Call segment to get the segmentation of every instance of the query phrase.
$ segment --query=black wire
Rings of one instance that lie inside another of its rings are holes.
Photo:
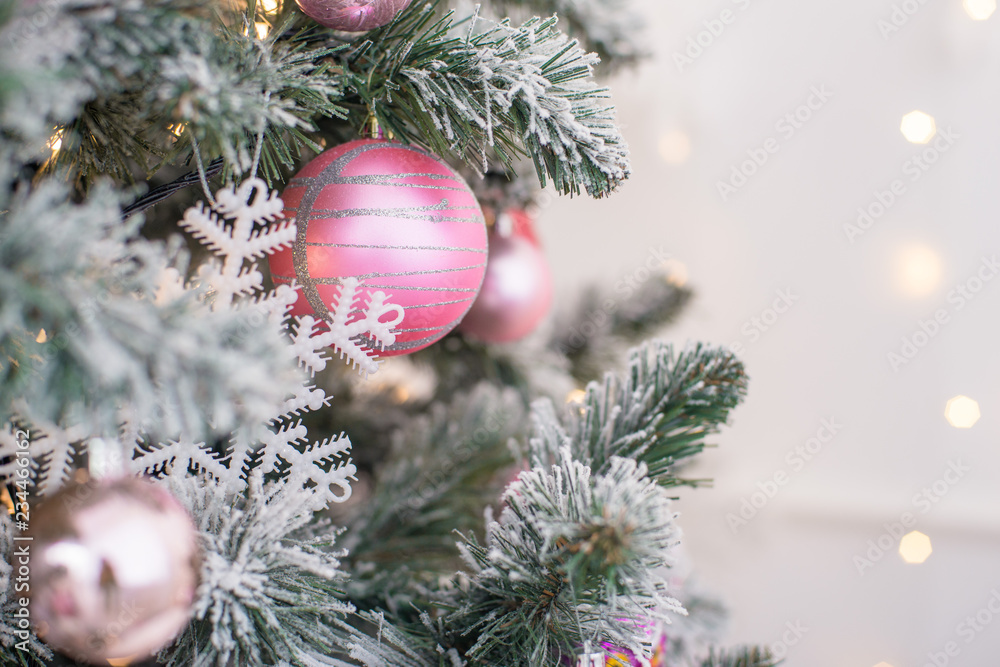
[[[125,217],[141,212],[166,199],[179,191],[200,183],[200,177],[197,170],[184,175],[166,184],[154,188],[131,204],[123,209],[122,214]],[[206,168],[205,173],[206,178],[210,178],[220,172],[224,165],[223,157],[214,159]]]

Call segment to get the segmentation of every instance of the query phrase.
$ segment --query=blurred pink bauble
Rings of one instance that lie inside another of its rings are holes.
[[[546,258],[529,226],[521,227],[527,218],[518,211],[512,235],[504,237],[495,231],[491,233],[486,274],[480,294],[458,328],[461,332],[486,343],[503,343],[516,341],[532,333],[547,315],[551,306],[553,293],[552,278]]]
[[[295,0],[303,13],[322,25],[337,30],[352,32],[366,32],[390,23],[398,14],[410,4],[411,0]]]
[[[286,216],[297,218],[297,239],[292,247],[268,256],[273,280],[278,284],[295,281],[301,288],[292,315],[314,315],[320,320],[330,320],[329,305],[338,299],[341,277],[361,278],[361,292],[384,291],[390,302],[404,307],[404,318],[396,328],[396,342],[379,353],[383,356],[405,354],[427,347],[451,331],[467,313],[481,287],[486,268],[487,232],[480,205],[464,180],[445,163],[416,147],[382,140],[360,139],[323,152],[293,177],[282,194]]]
[[[113,659],[141,659],[151,656],[173,639],[188,623],[197,586],[200,560],[195,527],[187,513],[169,493],[148,481],[126,478],[112,481],[70,485],[39,505],[31,517],[31,575],[30,610],[37,634],[46,643],[76,660],[104,664]]]

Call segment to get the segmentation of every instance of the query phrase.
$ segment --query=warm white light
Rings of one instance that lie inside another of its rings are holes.
[[[922,244],[913,244],[903,248],[897,253],[895,271],[895,281],[900,292],[904,295],[911,298],[921,298],[933,293],[938,287],[941,281],[943,272],[941,259],[934,249]]]
[[[973,399],[963,395],[959,395],[954,397],[947,402],[945,410],[945,415],[948,422],[955,428],[970,428],[979,420],[981,415],[978,403]]]
[[[46,332],[43,327],[39,332],[35,340],[38,343],[45,343],[47,340],[47,336]]]
[[[989,19],[996,10],[997,6],[996,0],[964,0],[963,6],[968,15],[974,20],[979,21],[983,21]]]
[[[256,22],[255,27],[258,38],[262,40],[266,39],[270,29],[270,27],[267,23],[261,22]]]
[[[585,390],[579,389],[575,389],[568,394],[566,400],[566,404],[577,403],[581,403],[585,400],[586,394]]]
[[[659,140],[659,153],[663,160],[671,164],[682,164],[688,159],[691,153],[691,141],[687,134],[679,130],[674,130],[662,134]]]
[[[904,116],[901,122],[900,129],[905,138],[912,143],[921,144],[926,144],[936,135],[936,124],[933,117],[921,111],[912,111]]]
[[[53,153],[57,152],[61,149],[62,143],[62,131],[60,130],[51,138],[48,144],[49,147]]]
[[[930,538],[926,535],[918,531],[913,531],[902,538],[899,548],[899,552],[904,561],[910,564],[920,564],[926,561],[933,551]]]
[[[662,268],[665,274],[665,278],[668,284],[678,287],[682,287],[687,283],[688,277],[688,269],[686,265],[678,260],[674,259],[668,259],[663,263]]]

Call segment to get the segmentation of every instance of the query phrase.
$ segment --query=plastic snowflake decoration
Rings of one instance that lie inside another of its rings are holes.
[[[248,320],[283,327],[290,318],[289,359],[308,374],[299,390],[262,419],[260,429],[242,429],[233,433],[224,456],[207,444],[184,439],[157,446],[143,446],[135,428],[126,438],[138,446],[130,467],[137,473],[161,474],[170,470],[194,470],[208,475],[236,493],[245,490],[248,471],[258,468],[266,476],[278,475],[287,486],[311,496],[317,508],[348,499],[351,491],[349,483],[357,469],[347,459],[351,441],[343,434],[319,441],[311,440],[300,418],[302,413],[328,406],[330,398],[308,380],[326,366],[330,347],[364,373],[376,373],[379,362],[373,358],[374,350],[360,342],[362,336],[381,347],[395,343],[393,327],[403,319],[403,307],[388,303],[384,292],[371,293],[367,305],[359,279],[344,278],[338,302],[330,305],[331,319],[323,322],[311,316],[289,318],[287,314],[297,295],[294,286],[284,285],[262,295],[262,276],[254,260],[291,245],[296,236],[295,221],[277,221],[284,206],[274,192],[269,194],[262,179],[250,179],[237,188],[221,189],[212,208],[200,204],[186,212],[181,225],[220,257],[202,266],[195,282],[183,288],[207,287],[212,308],[228,307],[246,310]],[[178,293],[178,276],[169,274],[157,298]]]
[[[338,302],[330,304],[331,319],[322,321],[310,316],[292,317],[287,313],[298,297],[294,285],[283,285],[265,293],[257,259],[293,244],[296,236],[295,220],[281,220],[283,202],[257,177],[238,186],[221,189],[211,207],[200,204],[188,210],[180,224],[217,256],[200,267],[196,279],[187,282],[176,267],[165,269],[154,299],[162,306],[198,290],[207,309],[233,308],[243,316],[249,330],[267,326],[286,333],[289,367],[297,365],[303,372],[301,385],[285,400],[259,416],[259,423],[235,430],[224,447],[181,437],[168,443],[149,443],[141,425],[130,419],[127,409],[123,410],[122,463],[134,473],[161,476],[172,473],[196,472],[212,479],[229,493],[244,493],[251,469],[269,478],[281,480],[290,492],[302,492],[303,505],[316,509],[349,499],[355,468],[349,461],[350,440],[342,434],[318,441],[310,439],[300,415],[329,405],[330,397],[310,379],[326,367],[330,348],[364,373],[376,373],[380,362],[374,358],[377,349],[395,343],[394,327],[403,319],[403,307],[388,303],[384,292],[367,293],[358,279],[344,278]],[[43,424],[31,435],[37,489],[46,495],[55,491],[68,479],[74,457],[88,448],[84,434]],[[14,431],[0,431],[0,462],[17,450]]]

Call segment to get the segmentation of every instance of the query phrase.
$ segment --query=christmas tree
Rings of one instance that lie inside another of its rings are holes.
[[[621,0],[510,0],[478,6],[399,0],[272,0],[200,4],[186,0],[0,0],[0,462],[9,514],[0,513],[0,647],[3,665],[74,664],[377,666],[772,665],[766,650],[719,647],[722,607],[687,578],[672,501],[681,488],[701,485],[682,471],[739,404],[748,386],[741,364],[729,351],[696,344],[681,349],[647,338],[678,315],[691,293],[668,279],[648,281],[626,299],[593,288],[545,325],[552,287],[533,229],[533,202],[545,186],[564,195],[609,196],[629,174],[628,153],[599,73],[640,61],[640,18]]]

